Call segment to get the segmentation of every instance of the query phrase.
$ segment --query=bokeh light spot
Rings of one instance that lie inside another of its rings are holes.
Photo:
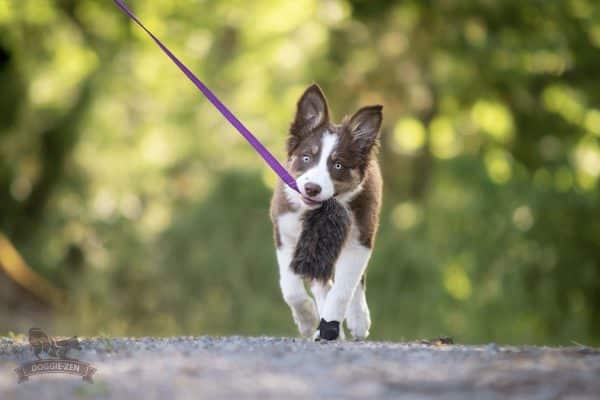
[[[422,148],[425,142],[425,129],[421,121],[414,118],[403,118],[397,122],[394,129],[393,142],[394,150],[402,154],[413,154]]]
[[[476,19],[470,19],[465,23],[464,28],[464,33],[467,40],[470,44],[476,46],[480,46],[484,44],[487,38],[487,31],[485,25],[480,21]]]
[[[590,27],[588,31],[588,36],[592,45],[598,48],[600,48],[600,24],[595,24]]]
[[[600,174],[600,148],[597,144],[590,140],[581,140],[583,141],[576,146],[574,153],[574,157],[575,163],[578,169],[594,177],[598,177]]]
[[[514,124],[512,115],[509,109],[501,103],[483,100],[480,100],[476,102],[471,111],[471,116],[473,121],[476,126],[499,142],[504,143],[508,142],[512,139],[514,131]]]
[[[484,161],[488,175],[493,182],[497,184],[503,184],[509,181],[512,175],[512,169],[509,156],[503,150],[495,149],[487,152],[484,157]]]
[[[446,266],[443,271],[443,281],[446,291],[454,298],[458,300],[467,300],[471,295],[472,289],[470,280],[462,264],[455,262]]]
[[[402,230],[408,230],[419,224],[422,218],[422,213],[419,205],[415,203],[410,201],[406,201],[397,205],[394,209],[392,213],[392,219],[396,227]]]
[[[13,11],[14,11],[12,7],[11,1],[7,0],[0,0],[0,23],[2,23],[11,19],[13,15]]]
[[[527,231],[533,226],[534,220],[532,212],[529,206],[524,205],[516,208],[513,213],[512,218],[513,223],[519,230],[523,231]]]
[[[596,135],[600,136],[600,110],[593,109],[586,112],[584,119],[584,126],[586,130]]]
[[[350,7],[345,1],[335,0],[329,0],[318,3],[317,11],[319,16],[322,21],[327,25],[334,26],[347,19],[351,12]]]
[[[274,174],[272,170],[264,168],[261,175],[262,181],[265,186],[270,189],[274,189],[277,183],[278,178],[276,174]]]
[[[584,109],[577,93],[568,86],[560,84],[556,84],[546,87],[542,94],[542,100],[545,108],[562,116],[566,120],[572,123],[579,123],[583,115]]]
[[[456,132],[453,127],[452,120],[447,117],[436,117],[432,122],[430,126],[430,140],[432,153],[437,157],[443,159],[448,159],[456,156],[460,152],[462,147]]]

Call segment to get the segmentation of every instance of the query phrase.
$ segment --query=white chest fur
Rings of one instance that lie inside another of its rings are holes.
[[[296,212],[290,212],[283,214],[278,217],[277,224],[280,237],[283,245],[295,247],[297,241],[301,233],[302,227],[302,220],[301,218],[302,214],[301,210]]]
[[[295,247],[302,230],[302,223],[303,225],[302,217],[305,211],[304,209],[300,211],[292,212],[288,212],[280,215],[277,220],[277,226],[281,241],[284,246],[290,246]],[[359,245],[358,240],[359,232],[355,223],[353,216],[350,216],[351,221],[349,233],[344,248],[353,247]]]

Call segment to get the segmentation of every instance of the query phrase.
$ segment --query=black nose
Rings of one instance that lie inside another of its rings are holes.
[[[317,195],[321,192],[321,186],[317,184],[313,183],[306,183],[304,187],[305,189],[306,194],[311,197],[313,197]]]

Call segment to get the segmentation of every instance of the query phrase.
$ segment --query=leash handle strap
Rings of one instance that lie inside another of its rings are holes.
[[[237,118],[217,97],[214,93],[169,50],[151,31],[146,28],[143,24],[121,0],[114,0],[117,5],[139,26],[146,32],[163,51],[179,68],[187,77],[205,96],[219,111],[239,132],[249,143],[271,168],[289,187],[298,192],[299,191],[294,178],[288,172],[279,162],[264,146]]]

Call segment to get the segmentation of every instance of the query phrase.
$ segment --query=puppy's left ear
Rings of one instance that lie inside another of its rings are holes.
[[[327,102],[321,89],[316,83],[307,88],[297,103],[297,109],[295,117],[290,128],[290,135],[288,139],[288,155],[290,155],[303,139],[310,135],[314,131],[326,125],[329,121],[329,114]]]
[[[372,106],[367,106],[360,109],[350,118],[348,126],[354,142],[362,151],[368,151],[376,144],[383,117],[382,112],[383,105],[374,105]]]
[[[297,103],[297,109],[292,128],[292,134],[300,136],[308,134],[314,129],[319,127],[327,123],[329,119],[328,105],[322,90],[316,83],[307,88]]]

